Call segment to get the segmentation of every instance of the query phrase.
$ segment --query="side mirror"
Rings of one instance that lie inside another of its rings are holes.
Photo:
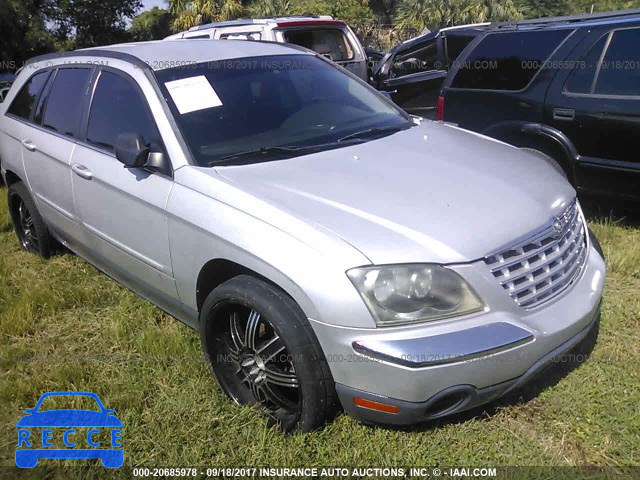
[[[150,149],[145,143],[144,139],[140,134],[132,133],[123,133],[118,136],[116,140],[115,151],[117,159],[124,164],[125,168],[131,168],[144,167],[146,164],[149,157]]]

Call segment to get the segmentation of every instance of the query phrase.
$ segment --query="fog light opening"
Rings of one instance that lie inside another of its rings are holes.
[[[429,418],[436,418],[453,412],[459,409],[471,399],[473,393],[470,391],[465,389],[449,393],[435,400],[427,406],[426,415]]]

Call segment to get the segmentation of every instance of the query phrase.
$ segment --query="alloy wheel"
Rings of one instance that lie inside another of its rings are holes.
[[[13,203],[18,222],[17,223],[17,232],[21,243],[24,249],[31,252],[39,252],[39,240],[33,217],[31,213],[22,198],[17,195],[13,195]]]
[[[224,327],[219,333],[217,341],[218,347],[214,366],[218,370],[221,383],[226,392],[238,403],[248,403],[259,404],[280,421],[286,421],[299,416],[301,405],[300,383],[295,371],[293,360],[280,336],[266,318],[254,309],[234,304],[224,309],[225,318]]]

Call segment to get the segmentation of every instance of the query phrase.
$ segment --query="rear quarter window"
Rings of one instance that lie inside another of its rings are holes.
[[[261,32],[237,32],[233,33],[224,33],[219,36],[219,40],[226,40],[228,39],[232,40],[236,39],[241,40],[258,40],[256,41],[262,40],[262,36]]]
[[[556,48],[565,40],[571,31],[567,30],[549,30],[543,31],[492,33],[484,37],[475,47],[465,59],[459,59],[460,65],[451,85],[454,88],[484,89],[499,90],[520,90],[526,87],[540,69],[544,66],[545,62]]]
[[[30,119],[38,99],[43,89],[50,74],[50,71],[38,73],[31,77],[18,93],[8,110],[7,113],[26,120]]]

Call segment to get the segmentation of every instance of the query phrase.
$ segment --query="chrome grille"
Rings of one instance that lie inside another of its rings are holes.
[[[533,308],[556,296],[571,284],[582,270],[587,254],[586,230],[577,201],[574,201],[562,214],[554,218],[539,232],[497,253],[487,256],[484,260],[493,275],[519,306]]]

